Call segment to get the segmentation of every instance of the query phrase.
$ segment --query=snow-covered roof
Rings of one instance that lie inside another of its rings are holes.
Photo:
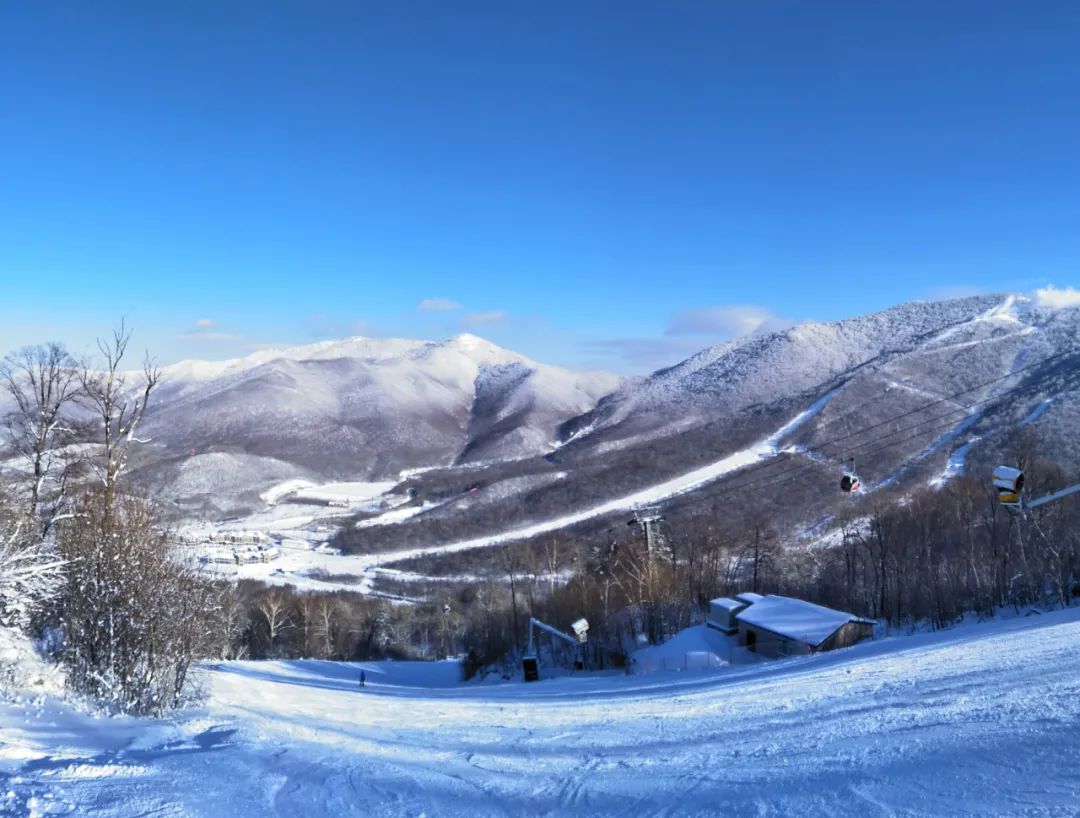
[[[846,623],[854,621],[861,622],[868,621],[851,614],[800,600],[776,595],[769,595],[754,603],[736,617],[739,621],[815,647],[821,644]]]
[[[710,607],[718,607],[730,610],[745,608],[748,603],[725,597],[710,600]]]
[[[738,601],[748,605],[759,602],[765,598],[763,595],[753,592],[744,592],[736,595]]]

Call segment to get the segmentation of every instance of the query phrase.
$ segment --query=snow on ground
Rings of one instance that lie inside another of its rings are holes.
[[[678,670],[698,670],[721,667],[726,665],[752,662],[757,657],[748,651],[738,648],[735,636],[727,636],[719,631],[702,624],[685,629],[663,644],[644,647],[633,652],[631,659],[631,673],[639,674]]]
[[[365,555],[312,555],[295,554],[274,562],[226,569],[240,577],[321,590],[345,589],[369,593],[378,567],[424,555],[454,553],[528,538],[560,529],[617,511],[630,510],[694,490],[727,474],[775,456],[784,438],[822,410],[837,390],[832,390],[771,435],[753,445],[707,465],[620,498],[560,517],[490,535],[454,542]],[[314,521],[314,517],[275,520],[273,515],[283,513],[282,506],[234,523],[239,528],[281,532],[290,527],[299,528]],[[398,522],[430,509],[431,505],[402,506],[356,524],[359,529]],[[310,577],[312,569],[355,578],[344,582]]]
[[[64,677],[59,668],[43,660],[32,642],[16,630],[0,625],[0,695],[7,691],[21,690],[39,694],[61,694],[64,684]],[[2,799],[0,799],[0,812],[2,812]]]
[[[965,443],[952,451],[944,468],[941,473],[930,481],[930,485],[935,488],[940,488],[953,478],[964,474],[966,458],[971,446],[982,438],[977,436],[970,439]]]
[[[1029,415],[1022,419],[1019,425],[1024,426],[1034,422],[1046,412],[1053,403],[1055,398],[1051,397],[1039,403]]]
[[[362,520],[355,524],[356,528],[374,527],[386,524],[395,524],[444,504],[448,501],[440,502],[425,502],[421,505],[404,505],[390,510],[378,516]]]
[[[280,483],[273,486],[261,494],[260,497],[265,503],[272,505],[276,503],[281,499],[302,489],[308,488],[314,485],[311,481],[300,479],[292,479]]]
[[[384,481],[382,482],[350,482],[326,484],[315,487],[303,488],[296,493],[297,499],[305,501],[345,501],[351,503],[359,503],[379,497],[392,489],[398,483],[394,481]]]
[[[922,461],[943,447],[955,441],[960,437],[981,418],[981,409],[972,412],[951,429],[942,434],[915,456],[900,465],[869,490],[873,491],[895,485],[901,476],[914,464]],[[962,446],[957,451],[964,450],[960,457],[965,457],[968,446]],[[968,445],[973,442],[976,438],[967,442]],[[948,472],[948,464],[945,471]]]
[[[453,665],[416,666],[410,663],[340,664],[312,661],[221,664],[204,673],[209,699],[204,707],[161,722],[122,718],[95,718],[58,701],[0,703],[0,813],[74,815],[303,816],[736,815],[775,816],[1061,816],[1077,814],[1076,758],[1080,756],[1080,609],[865,644],[818,656],[708,671],[564,677],[527,685],[458,683]],[[368,676],[363,692],[356,683],[361,667]]]

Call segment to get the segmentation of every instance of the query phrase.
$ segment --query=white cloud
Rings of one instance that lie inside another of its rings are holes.
[[[704,335],[719,336],[730,339],[756,333],[765,333],[786,329],[793,326],[795,322],[776,313],[765,307],[749,305],[734,305],[684,310],[674,314],[669,320],[665,334],[669,336],[694,335]]]
[[[461,324],[465,326],[478,326],[490,324],[502,321],[507,317],[505,312],[501,310],[493,310],[493,311],[474,313],[466,315],[461,318]]]
[[[1037,289],[1033,292],[1035,303],[1039,306],[1054,309],[1062,309],[1080,307],[1080,291],[1072,287],[1058,288],[1051,285],[1044,288]]]
[[[208,318],[200,318],[194,323],[197,328],[205,329],[214,326],[216,322],[212,319]]]
[[[418,303],[417,310],[424,311],[450,311],[460,309],[461,305],[454,301],[442,298],[425,298]]]

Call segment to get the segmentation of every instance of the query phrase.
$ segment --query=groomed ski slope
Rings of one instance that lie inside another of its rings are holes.
[[[0,706],[0,810],[18,814],[320,816],[726,815],[785,816],[1066,816],[1080,813],[1080,609],[964,627],[943,633],[888,639],[833,653],[724,671],[558,679],[531,684],[458,684],[449,665],[367,664],[368,688],[357,690],[358,666],[318,662],[230,663],[207,672],[208,706],[164,723],[87,717],[57,703]]]
[[[329,554],[284,554],[283,558],[273,563],[246,565],[230,571],[230,575],[313,590],[349,590],[370,593],[375,579],[383,565],[390,565],[423,556],[451,554],[530,538],[569,527],[604,515],[650,505],[691,491],[733,472],[762,462],[777,455],[785,438],[821,411],[838,390],[834,388],[770,435],[748,447],[706,465],[622,497],[556,518],[494,534],[453,542],[368,554],[345,555]],[[384,523],[395,523],[421,512],[424,508],[408,507],[384,513],[378,517],[362,521],[356,527],[374,527]],[[307,575],[314,569],[321,569],[331,574],[344,574],[358,579],[348,582],[327,581]],[[260,528],[245,520],[245,527]]]

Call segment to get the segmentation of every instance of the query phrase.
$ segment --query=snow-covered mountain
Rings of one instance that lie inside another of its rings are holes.
[[[595,410],[569,424],[563,434],[597,433],[618,427],[635,432],[682,428],[695,420],[713,419],[801,395],[817,393],[859,377],[885,376],[890,372],[929,392],[945,392],[965,374],[954,364],[962,358],[978,359],[977,371],[1003,373],[1027,354],[1051,353],[1076,336],[1078,311],[1045,307],[1025,296],[988,295],[941,302],[912,302],[874,314],[836,322],[802,324],[780,332],[747,337],[708,348],[671,368],[661,370],[642,380],[630,382],[600,402]]]
[[[768,516],[776,526],[793,531],[829,518],[848,504],[836,486],[845,463],[853,457],[869,493],[888,486],[937,486],[968,470],[988,474],[990,466],[1021,456],[1049,459],[1068,472],[1080,470],[1080,445],[1074,434],[1080,416],[1080,308],[1017,295],[989,295],[951,301],[910,303],[871,315],[833,323],[810,324],[712,347],[673,367],[625,384],[559,430],[564,444],[544,460],[521,461],[513,474],[502,467],[464,478],[448,472],[429,472],[413,481],[420,498],[434,502],[459,497],[377,533],[381,550],[503,541],[500,531],[520,537],[618,514],[639,505],[678,504],[689,514],[722,517],[736,507]],[[558,472],[559,480],[529,485],[519,496],[507,497],[499,489],[511,477],[527,472],[537,478]],[[464,485],[478,485],[480,491],[460,497]],[[368,527],[361,538],[370,543],[377,535]],[[800,479],[776,484],[797,469]]]
[[[186,361],[164,368],[163,381],[143,427],[154,443],[145,453],[187,496],[254,489],[287,477],[393,477],[406,468],[525,457],[550,451],[559,424],[586,411],[621,383],[617,375],[581,373],[541,364],[471,335],[460,335],[442,343],[357,338],[280,350],[260,351],[248,357],[220,362]]]
[[[1059,307],[1036,298],[1014,295],[989,295],[942,302],[913,302],[870,315],[831,323],[803,324],[781,332],[745,338],[708,348],[677,365],[636,381],[629,381],[587,413],[566,423],[561,431],[563,439],[578,449],[605,451],[676,437],[708,426],[715,437],[739,421],[803,409],[833,389],[838,393],[807,431],[811,443],[814,429],[825,425],[834,437],[842,415],[848,432],[964,390],[952,407],[970,407],[969,423],[990,419],[999,426],[1010,412],[1021,418],[1041,400],[1050,400],[1040,421],[1052,436],[1065,435],[1065,425],[1074,419],[1074,386],[1064,376],[1076,368],[1076,360],[1053,356],[1080,348],[1080,309]],[[1055,398],[1050,373],[1061,370],[1064,393]],[[1017,388],[1026,382],[1039,383],[1028,396]],[[987,388],[972,388],[991,381]]]
[[[223,363],[185,362],[169,367],[145,427],[155,443],[146,450],[155,482],[179,499],[255,497],[270,484],[291,479],[393,479],[403,468],[469,466],[467,485],[484,484],[478,497],[442,508],[440,517],[493,500],[486,514],[506,521],[537,522],[536,509],[566,514],[659,485],[683,485],[681,474],[728,472],[709,467],[767,439],[797,415],[816,405],[813,417],[782,441],[832,462],[861,452],[882,433],[853,439],[843,452],[829,441],[939,400],[941,407],[913,419],[934,418],[951,407],[957,413],[895,443],[895,448],[863,464],[863,477],[873,483],[895,479],[909,468],[963,471],[964,462],[998,457],[1010,434],[1025,424],[1049,443],[1064,466],[1080,465],[1080,451],[1070,431],[1079,420],[1074,359],[1062,354],[1080,348],[1080,309],[1037,297],[990,295],[940,302],[915,302],[839,322],[808,324],[711,347],[670,368],[636,379],[577,373],[537,363],[468,334],[441,343],[355,338],[257,354]],[[493,484],[532,475],[529,504],[505,496]],[[422,487],[437,499],[464,488],[446,469]],[[540,478],[554,470],[562,475],[557,482]]]

